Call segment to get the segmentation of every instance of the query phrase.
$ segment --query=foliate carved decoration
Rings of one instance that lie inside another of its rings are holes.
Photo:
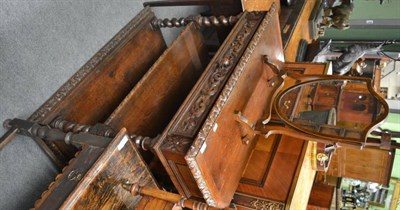
[[[227,17],[223,16],[215,17],[217,16],[190,16],[186,17],[168,19],[169,18],[161,19],[154,19],[151,23],[153,27],[158,28],[162,28],[169,27],[167,28],[177,27],[181,27],[185,26],[191,22],[195,22],[200,26],[210,27],[213,26],[217,27],[222,26],[228,26],[233,25],[239,20],[242,13],[239,14],[235,16],[231,16]]]
[[[206,82],[202,84],[201,91],[195,98],[191,106],[182,118],[182,120],[177,128],[176,132],[182,134],[189,136],[193,136],[198,126],[204,118],[204,114],[209,110],[216,97],[222,88],[227,78],[230,74],[235,66],[236,63],[244,49],[251,38],[252,33],[263,15],[258,14],[259,18],[247,20],[242,29],[238,33],[224,54],[218,56],[215,63],[212,67],[211,74],[207,75]],[[245,15],[250,16],[247,12]]]
[[[163,143],[162,148],[164,150],[168,150],[185,154],[192,142],[192,140],[188,138],[183,137],[174,135],[170,135],[172,136],[168,136],[165,142]]]
[[[209,206],[216,206],[216,202],[214,198],[212,197],[211,192],[210,192],[202,174],[198,165],[194,158],[195,157],[191,157],[185,156],[185,158],[188,164],[188,166],[191,171],[193,176],[197,183],[199,189],[202,193],[203,197]],[[190,152],[192,149],[188,151]]]
[[[272,17],[275,14],[276,6],[274,2],[269,12],[265,16],[245,51],[233,73],[221,93],[198,134],[194,142],[190,148],[185,158],[192,173],[202,194],[208,205],[212,206],[216,206],[216,201],[212,196],[203,176],[197,163],[195,158],[203,145],[206,139],[222,109],[228,99],[240,76],[243,71],[247,65],[249,59],[260,40],[263,33],[266,29]]]
[[[261,200],[255,199],[257,200],[253,200],[250,202],[251,206],[258,210],[283,210],[285,208],[285,204],[283,203],[273,201],[265,200]]]
[[[60,103],[85,77],[90,73],[94,71],[96,66],[124,39],[136,28],[146,19],[154,15],[149,8],[145,8],[120,31],[83,66],[64,84],[60,88],[57,92],[50,97],[43,105],[30,116],[28,120],[37,122],[45,118],[48,113],[54,109],[56,105]]]

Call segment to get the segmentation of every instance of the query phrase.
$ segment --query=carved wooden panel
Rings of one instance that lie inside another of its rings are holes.
[[[243,133],[235,119],[234,113],[238,111],[242,113],[250,122],[254,124],[270,112],[267,107],[270,101],[273,100],[274,86],[269,83],[270,79],[274,77],[274,73],[269,66],[263,66],[263,55],[268,55],[272,62],[279,63],[283,58],[283,53],[278,26],[278,16],[274,6],[270,10],[265,16],[241,59],[218,98],[197,136],[192,146],[185,157],[191,170],[206,201],[210,205],[218,207],[223,207],[229,204],[236,189],[250,154],[255,145],[255,139],[250,133],[244,144]],[[215,154],[218,154],[224,158],[214,159]]]
[[[191,181],[187,183],[183,178],[190,171],[184,157],[193,142],[199,129],[211,108],[246,48],[262,19],[263,14],[252,14],[244,13],[239,21],[236,23],[234,28],[223,44],[213,58],[202,75],[161,136],[154,148],[157,154],[167,171],[179,193],[187,197],[191,197],[194,195],[199,195],[199,189],[196,183]],[[188,174],[194,179],[192,173]],[[185,171],[182,167],[186,167]],[[179,163],[179,170],[177,166]]]
[[[261,210],[284,210],[285,208],[285,203],[266,199],[264,198],[256,197],[238,193],[237,192],[234,196],[234,201],[236,205],[238,210],[246,210],[250,209]]]
[[[240,58],[261,20],[262,15],[250,14],[245,13],[242,18],[241,22],[238,22],[231,34],[214,57],[200,81],[196,86],[197,91],[192,91],[190,98],[185,111],[179,118],[177,124],[172,128],[172,132],[176,135],[179,135],[193,138],[204,120],[213,103],[215,101]]]

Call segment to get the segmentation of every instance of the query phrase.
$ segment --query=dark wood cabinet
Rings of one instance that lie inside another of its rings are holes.
[[[340,87],[333,85],[321,84],[317,84],[315,88],[315,93],[313,98],[312,101],[313,110],[318,111],[325,110],[329,110],[336,107],[338,102],[338,95],[340,92]]]
[[[279,5],[271,2],[269,11],[252,13],[245,11],[214,56],[210,60],[200,26],[194,22],[188,23],[173,43],[167,48],[159,29],[151,24],[155,17],[148,7],[144,9],[42,106],[28,120],[42,124],[51,124],[57,117],[69,122],[57,128],[79,133],[86,128],[83,124],[100,124],[114,131],[122,131],[112,138],[112,142],[105,148],[85,146],[77,153],[78,149],[61,141],[47,141],[36,139],[56,162],[66,167],[36,204],[37,208],[47,209],[62,208],[82,209],[87,207],[98,209],[105,208],[168,209],[174,204],[146,196],[133,197],[115,182],[125,179],[155,188],[165,181],[168,190],[175,191],[185,198],[204,201],[211,206],[223,209],[233,202],[241,209],[258,209],[272,207],[278,209],[305,209],[315,174],[316,143],[288,135],[274,134],[267,137],[254,131],[261,120],[267,119],[286,128],[276,109],[271,108],[279,89],[286,90],[302,81],[293,77],[282,79],[279,71],[307,75],[325,75],[330,65],[318,63],[300,63],[284,62],[284,55],[291,62],[303,35],[309,33],[308,28],[300,26],[307,18],[302,14],[291,38],[286,44],[286,53],[283,48],[279,22]],[[375,108],[363,89],[352,84],[342,89],[338,86],[327,84],[317,84],[286,95],[281,99],[285,107],[284,114],[298,120],[300,113],[311,110],[321,111],[337,108],[339,120],[346,121],[350,118],[358,118],[354,123],[371,122]],[[393,157],[381,150],[339,148],[333,158],[328,174],[355,178],[367,173],[366,180],[387,183]],[[321,124],[318,128],[323,133],[343,132],[339,128]],[[302,2],[305,13],[314,8],[315,1]],[[347,129],[345,135],[359,135],[359,130]],[[18,130],[13,128],[5,138],[11,138]],[[245,117],[248,127],[240,120]]]
[[[238,185],[248,160],[257,140],[253,136],[247,139],[241,138],[241,127],[235,119],[235,112],[241,112],[253,123],[262,118],[270,96],[268,89],[275,88],[268,85],[268,81],[272,74],[272,70],[263,63],[263,55],[269,55],[271,60],[276,61],[282,53],[278,27],[278,17],[276,8],[274,5],[269,12],[254,14],[245,12],[213,59],[196,85],[156,144],[155,149],[179,192],[188,197],[202,197],[210,204],[220,207],[228,206]]]

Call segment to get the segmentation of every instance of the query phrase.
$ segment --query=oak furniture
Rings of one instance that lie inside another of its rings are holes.
[[[18,131],[35,139],[60,166],[65,166],[68,160],[73,158],[37,203],[36,208],[73,208],[88,207],[143,208],[147,205],[167,208],[171,205],[156,198],[142,197],[132,197],[128,191],[122,189],[121,179],[157,188],[156,182],[167,183],[169,178],[173,184],[172,189],[187,199],[204,201],[209,207],[226,208],[233,202],[240,208],[261,208],[296,209],[305,207],[315,174],[312,162],[317,157],[315,144],[309,140],[340,147],[380,146],[387,151],[391,147],[387,139],[371,141],[365,137],[388,113],[387,105],[372,89],[370,83],[366,80],[355,78],[320,76],[328,72],[328,64],[286,63],[279,26],[278,6],[273,2],[267,12],[245,12],[228,20],[213,20],[236,25],[210,61],[199,26],[210,25],[208,19],[200,17],[178,20],[159,21],[147,7],[140,13],[42,106],[28,119],[38,124],[24,131],[24,123],[17,120],[9,122],[11,130],[2,138],[2,142],[10,141]],[[371,121],[357,130],[357,135],[343,135],[334,132],[352,130],[347,127],[307,121],[300,114],[306,111],[316,111],[334,106],[339,110],[340,97],[348,85],[356,85],[360,81],[369,92],[363,92],[379,109],[371,109]],[[168,26],[173,23],[186,27],[175,41],[167,49],[158,27]],[[294,46],[301,35],[296,35],[288,41],[287,50]],[[321,104],[320,97],[326,97],[337,96],[329,104]],[[151,175],[148,164],[152,172],[160,176],[156,181]],[[144,181],[136,180],[142,172]],[[82,148],[73,159],[78,147]],[[329,88],[336,85],[342,88]]]
[[[390,180],[390,176],[395,154],[395,150],[393,149],[389,151],[373,149],[374,148],[366,148],[363,150],[359,150],[352,148],[340,148],[333,154],[331,164],[328,171],[327,170],[327,175],[338,177],[345,177],[378,183],[383,185],[388,186]]]
[[[140,202],[141,197],[132,195],[122,188],[121,181],[126,180],[130,182],[139,183],[143,186],[147,186],[155,188],[159,187],[150,172],[137,149],[129,139],[125,129],[122,129],[110,143],[106,148],[94,146],[86,146],[80,151],[76,155],[56,178],[54,182],[50,184],[48,190],[43,193],[41,199],[36,201],[34,209],[127,209],[132,209]],[[92,135],[86,138],[94,138]]]
[[[59,117],[84,124],[95,124],[99,122],[104,122],[125,97],[138,82],[151,66],[161,55],[166,48],[165,42],[159,29],[152,27],[151,22],[155,17],[149,8],[145,8],[120,31],[63,85],[37,110],[27,120],[38,122],[44,124],[48,124],[56,118]],[[52,159],[61,168],[73,157],[77,150],[73,147],[67,145],[61,142],[46,142],[38,138],[34,139]],[[10,129],[1,139],[1,146],[12,140],[16,132],[16,129]],[[138,57],[142,59],[135,59]]]

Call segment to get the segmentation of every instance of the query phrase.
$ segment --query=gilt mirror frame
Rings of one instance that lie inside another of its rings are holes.
[[[372,80],[368,78],[346,76],[332,75],[304,75],[292,72],[287,72],[287,76],[300,81],[300,82],[286,89],[279,91],[273,103],[273,106],[277,114],[282,121],[296,131],[302,134],[307,134],[314,137],[321,138],[321,141],[328,142],[336,143],[338,142],[352,145],[356,144],[360,144],[361,148],[365,145],[368,135],[372,131],[380,124],[385,120],[389,112],[389,108],[387,103],[374,89],[372,84]],[[285,94],[297,88],[304,86],[308,84],[316,84],[321,82],[338,81],[350,81],[365,82],[366,85],[371,96],[374,97],[381,106],[380,111],[377,117],[363,129],[361,135],[359,139],[346,137],[342,137],[325,134],[303,128],[292,121],[280,111],[280,102]]]

